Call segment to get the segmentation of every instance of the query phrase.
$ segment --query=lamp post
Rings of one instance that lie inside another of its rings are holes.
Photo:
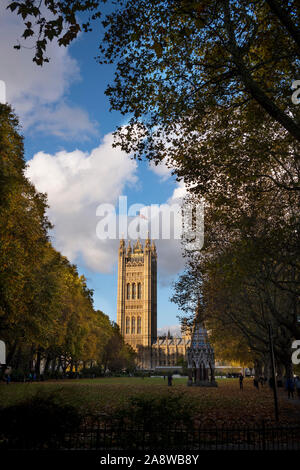
[[[273,382],[273,390],[274,398],[275,416],[275,420],[278,421],[279,419],[278,399],[277,390],[276,373],[275,368],[274,349],[273,345],[272,328],[271,324],[269,322],[268,326],[269,336],[269,340],[271,359],[272,374]]]

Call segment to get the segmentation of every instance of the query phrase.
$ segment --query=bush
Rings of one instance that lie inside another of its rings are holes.
[[[0,409],[0,444],[2,448],[48,448],[55,447],[57,442],[61,441],[66,433],[72,431],[80,426],[82,418],[79,412],[74,406],[63,403],[59,403],[57,394],[53,393],[47,393],[38,391],[35,395],[20,403]]]
[[[191,403],[187,404],[184,393],[168,393],[168,394],[161,396],[138,395],[130,398],[128,403],[119,408],[116,413],[116,417],[121,419],[129,424],[136,425],[143,425],[145,430],[165,428],[166,430],[177,425],[182,425],[186,426],[191,424],[195,410],[194,406]]]
[[[88,378],[99,377],[103,376],[103,370],[101,366],[93,366],[89,368],[84,368],[80,370],[80,376],[84,378]]]
[[[11,380],[14,382],[24,382],[25,374],[23,370],[21,369],[12,369],[11,376]]]
[[[140,370],[136,370],[133,372],[133,376],[136,377],[146,377],[148,372],[149,371]]]

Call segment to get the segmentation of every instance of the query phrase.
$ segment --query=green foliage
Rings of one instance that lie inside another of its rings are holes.
[[[128,402],[117,410],[116,415],[122,418],[126,421],[135,425],[143,424],[147,431],[161,427],[165,427],[183,424],[185,426],[192,422],[195,410],[195,405],[191,402],[187,407],[186,397],[184,393],[170,393],[172,392],[159,396],[152,396],[148,394],[141,394],[130,398]]]
[[[217,110],[240,109],[242,113],[254,102],[268,115],[296,139],[300,141],[299,112],[289,113],[291,83],[297,76],[300,40],[299,33],[299,7],[296,0],[287,0],[284,5],[276,0],[263,1],[201,0],[195,2],[168,0],[152,0],[151,7],[143,0],[117,1],[103,20],[104,36],[100,44],[100,62],[117,62],[115,81],[107,90],[113,109],[133,115],[129,133],[124,136],[123,145],[136,147],[140,156],[144,146],[153,158],[161,158],[166,147],[163,143],[162,130],[171,141],[173,135],[184,134],[185,139],[201,125],[203,131],[206,123],[212,122]],[[45,55],[49,42],[55,39],[59,45],[67,46],[75,39],[80,31],[90,31],[92,22],[100,19],[103,0],[70,1],[66,3],[53,1],[37,6],[35,0],[11,1],[8,8],[23,19],[25,29],[22,38],[31,37],[36,32],[36,52],[33,60],[39,65],[50,59]],[[156,147],[151,135],[160,141]],[[51,13],[51,21],[44,12]],[[85,22],[85,14],[91,14]],[[142,117],[144,126],[139,125]],[[147,138],[145,143],[143,133]]]
[[[25,167],[23,152],[23,142],[19,132],[17,119],[8,106],[0,105],[0,149],[1,187],[0,210],[0,241],[1,245],[0,264],[0,332],[5,334],[4,338],[9,342],[13,342],[16,336],[30,338],[30,331],[38,335],[39,329],[39,320],[35,317],[34,313],[30,316],[32,305],[35,301],[35,294],[45,288],[47,292],[43,291],[43,297],[49,292],[47,284],[42,286],[41,278],[42,272],[39,260],[43,259],[47,244],[47,230],[51,227],[45,215],[46,207],[46,199],[44,195],[36,193],[35,189],[24,176],[23,172]]]
[[[86,367],[80,370],[80,377],[85,378],[90,378],[99,377],[103,376],[104,371],[101,365],[96,365],[88,368]]]
[[[90,361],[115,370],[134,366],[134,354],[124,343],[116,327],[103,312],[93,310],[93,293],[88,287],[84,276],[79,276],[77,268],[53,248],[48,238],[48,230],[52,227],[46,215],[47,203],[46,195],[37,192],[24,175],[25,166],[23,140],[19,132],[18,120],[9,106],[0,104],[0,295],[0,334],[7,346],[7,364],[27,375],[33,371],[33,360],[35,360],[35,372],[39,378],[41,362],[44,362],[44,376],[56,376],[61,372],[78,370],[84,362]]]
[[[268,325],[272,324],[275,352],[278,366],[283,366],[287,375],[291,374],[291,346],[293,339],[298,338],[300,333],[298,320],[299,306],[297,299],[299,292],[299,258],[297,249],[299,233],[299,223],[294,213],[299,195],[277,191],[276,208],[270,190],[255,201],[245,196],[234,204],[220,208],[207,204],[205,215],[205,246],[192,252],[186,252],[187,258],[186,270],[176,283],[173,299],[184,312],[183,317],[192,319],[197,305],[201,307],[202,318],[210,334],[217,358],[253,366],[257,369],[264,364],[267,376],[269,372],[269,348]]]
[[[27,0],[25,1],[11,1],[7,8],[21,16],[25,26],[22,38],[26,39],[37,34],[35,49],[35,54],[33,61],[38,65],[43,65],[44,62],[49,62],[49,58],[45,56],[46,48],[55,38],[60,46],[67,46],[75,39],[81,31],[91,31],[91,20],[101,17],[101,13],[98,6],[102,3],[106,3],[107,0],[87,0],[78,2],[74,0],[66,2],[58,2],[54,0],[49,1],[45,1],[41,9],[42,1],[38,6],[35,0]],[[80,25],[77,18],[77,13],[88,11],[94,12],[92,18],[88,18],[86,22]],[[21,45],[19,43],[14,46],[15,49],[20,49]],[[27,21],[29,17],[32,21]],[[38,26],[38,35],[37,32],[37,24]],[[48,14],[44,14],[46,10]]]
[[[113,373],[120,372],[125,369],[132,371],[136,368],[135,363],[136,354],[130,346],[125,343],[120,333],[119,328],[116,324],[113,324],[112,329],[112,333],[106,345],[102,358],[105,370],[109,369],[108,370]]]

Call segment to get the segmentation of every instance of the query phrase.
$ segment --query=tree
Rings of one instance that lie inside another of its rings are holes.
[[[147,137],[150,138],[150,130],[158,126],[166,131],[168,135],[176,130],[178,124],[186,130],[195,128],[194,124],[206,116],[210,106],[234,109],[254,101],[275,121],[298,141],[300,140],[299,114],[295,109],[293,115],[289,112],[290,88],[296,76],[300,52],[299,29],[299,6],[297,0],[288,0],[284,5],[276,0],[243,1],[221,0],[201,0],[194,2],[186,0],[153,0],[150,5],[143,0],[119,1],[112,13],[107,14],[103,23],[105,29],[104,42],[99,45],[107,62],[117,60],[117,72],[114,86],[109,87],[107,91],[114,109],[135,114],[131,124],[131,139],[141,117],[147,129]],[[80,30],[87,31],[91,29],[91,21],[101,18],[101,0],[78,2],[74,0],[66,2],[46,1],[42,3],[34,0],[12,1],[8,7],[22,17],[26,28],[23,34],[24,39],[35,35],[34,24],[38,25],[35,61],[41,65],[45,59],[44,55],[48,42],[56,39],[60,45],[66,46],[75,39]],[[92,12],[91,18],[85,22],[80,16],[80,12]],[[51,12],[51,19],[46,17]]]
[[[44,256],[46,246],[48,242],[47,231],[50,225],[45,213],[47,205],[45,196],[36,192],[34,188],[24,176],[23,171],[25,166],[23,152],[23,140],[19,133],[18,121],[8,106],[0,105],[0,166],[1,170],[0,229],[0,330],[2,337],[8,342],[8,359],[14,354],[17,348],[17,338],[26,338],[29,342],[33,334],[37,335],[40,330],[40,319],[31,312],[32,303],[36,302],[35,295],[41,282],[40,276],[40,261]],[[46,286],[47,291],[51,288]]]
[[[102,358],[102,362],[105,371],[108,370],[112,372],[119,372],[124,369],[131,369],[131,370],[135,368],[135,362],[136,354],[132,348],[124,342],[124,340],[120,332],[118,325],[112,322],[111,329],[111,335],[107,344],[103,352]]]
[[[46,1],[43,8],[34,0],[10,3],[10,9],[22,16],[26,25],[25,37],[34,37],[34,22],[39,27],[35,60],[42,65],[48,42],[56,39],[60,45],[68,45],[81,30],[86,31],[103,15],[104,34],[98,59],[100,63],[116,63],[115,81],[106,88],[113,109],[131,116],[128,124],[119,128],[116,133],[116,144],[139,159],[145,156],[156,163],[164,160],[195,194],[199,194],[219,206],[246,193],[254,198],[262,191],[279,188],[286,191],[299,191],[300,161],[299,145],[300,135],[300,107],[292,104],[290,87],[297,74],[299,63],[299,6],[296,0],[289,0],[283,5],[276,0],[243,1],[223,0],[204,0],[193,2],[182,0],[156,0],[151,2],[151,9],[145,0],[120,1],[104,14],[104,2],[97,0],[93,2],[64,2]],[[90,19],[86,19],[86,13],[90,13]],[[47,9],[52,19],[47,18]]]
[[[299,293],[299,260],[297,255],[299,240],[299,224],[293,212],[294,201],[290,202],[286,193],[276,200],[278,210],[274,211],[273,200],[269,201],[269,193],[256,200],[242,198],[233,205],[218,207],[207,205],[206,216],[205,244],[203,249],[187,253],[187,265],[186,270],[176,283],[173,299],[181,309],[185,320],[193,320],[195,308],[200,302],[206,327],[210,330],[218,352],[226,358],[244,358],[256,363],[257,372],[267,357],[266,369],[268,368],[269,356],[268,323],[272,323],[274,334],[275,352],[278,364],[285,367],[287,375],[291,375],[291,346],[293,339],[299,337],[299,306],[297,300]],[[236,346],[240,347],[239,353]]]
[[[0,246],[0,334],[7,346],[7,364],[26,373],[31,372],[34,366],[37,376],[41,370],[45,373],[63,370],[77,371],[80,365],[89,361],[100,364],[117,361],[120,367],[133,367],[134,354],[125,344],[117,329],[103,312],[93,310],[93,293],[87,286],[86,279],[78,274],[76,266],[54,249],[48,239],[48,231],[51,226],[46,215],[47,204],[46,195],[38,193],[33,186],[24,176],[25,165],[22,139],[17,119],[9,106],[0,104]],[[115,339],[118,347],[111,349]]]

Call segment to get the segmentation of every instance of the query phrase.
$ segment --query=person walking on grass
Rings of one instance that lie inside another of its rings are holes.
[[[169,373],[168,376],[168,386],[172,386],[172,382],[173,378],[171,373]]]
[[[239,382],[240,390],[243,390],[243,383],[244,377],[242,373],[239,375]]]
[[[293,378],[288,378],[286,382],[286,386],[288,393],[288,398],[294,398],[294,395],[295,383]]]
[[[300,398],[300,377],[298,376],[297,375],[295,382],[296,392],[297,390],[297,396],[299,400]]]
[[[262,375],[259,379],[259,382],[262,388],[264,385],[264,379]]]

